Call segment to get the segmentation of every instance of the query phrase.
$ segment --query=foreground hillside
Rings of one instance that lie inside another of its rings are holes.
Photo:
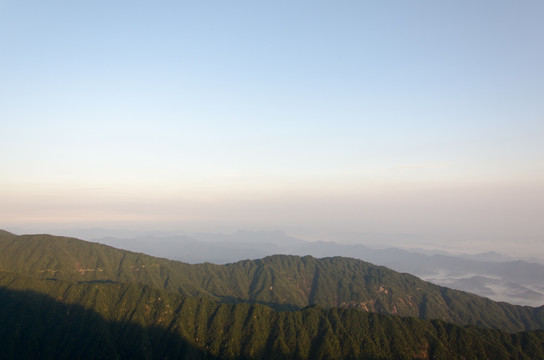
[[[132,283],[146,285],[180,295],[206,298],[212,301],[235,304],[244,302],[265,304],[277,310],[296,310],[314,304],[324,307],[358,308],[365,311],[447,321],[462,325],[474,325],[512,331],[544,329],[544,307],[535,308],[499,303],[467,293],[430,284],[408,274],[402,274],[358,260],[341,257],[318,259],[312,257],[284,256],[273,256],[254,261],[248,260],[226,265],[201,264],[191,265],[117,249],[107,246],[75,239],[45,235],[28,235],[18,236],[5,232],[0,232],[0,270],[21,274],[36,279],[60,280],[72,282],[109,282],[125,284]]]
[[[544,359],[544,330],[511,334],[498,330],[464,327],[443,322],[369,313],[354,309],[337,308],[325,309],[315,306],[296,311],[278,312],[260,304],[220,304],[201,298],[186,297],[140,284],[120,284],[104,282],[76,282],[57,280],[40,280],[5,271],[0,271],[0,358],[5,359],[257,359],[492,359]]]

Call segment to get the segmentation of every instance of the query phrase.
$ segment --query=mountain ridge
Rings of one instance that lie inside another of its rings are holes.
[[[277,255],[257,260],[247,260],[225,265],[217,265],[208,263],[192,265],[118,249],[101,244],[86,242],[82,240],[45,235],[0,235],[0,270],[23,272],[35,278],[71,281],[106,281],[143,284],[187,296],[205,297],[211,300],[233,304],[246,302],[266,304],[277,310],[296,310],[314,304],[326,307],[353,307],[366,311],[449,321],[462,325],[475,325],[514,331],[538,329],[543,327],[544,307],[535,308],[499,303],[467,293],[445,288],[425,282],[412,275],[399,273],[355,259],[336,257],[317,259],[310,256],[301,257],[297,256]]]
[[[525,328],[542,327],[543,309],[499,304],[473,295],[432,285],[408,274],[402,274],[355,259],[336,257],[322,258],[278,255],[224,265],[205,264],[191,265],[76,239],[45,235],[16,235],[0,231],[0,357],[4,359],[164,359],[168,358],[217,360],[308,359],[412,360],[421,359],[518,359],[523,360],[544,359],[544,330],[518,331]],[[379,313],[379,306],[386,310],[396,305],[395,299],[406,299],[413,289],[419,287],[424,301],[417,302],[418,316],[433,320]],[[462,326],[435,318],[444,314],[433,298],[437,295],[450,304],[449,310],[483,308],[487,313],[464,311],[455,322],[472,325]],[[366,308],[357,305],[368,294],[374,296],[375,302],[366,302]],[[495,319],[497,306],[511,322]],[[355,304],[330,305],[352,298]]]
[[[332,256],[343,256],[356,258],[397,271],[410,273],[435,284],[473,293],[499,301],[503,301],[519,305],[540,306],[544,304],[544,264],[504,256],[500,262],[496,256],[490,261],[490,255],[472,256],[412,251],[396,248],[373,248],[359,244],[344,244],[320,241],[310,242],[297,239],[280,232],[258,232],[240,231],[232,234],[195,234],[165,237],[147,236],[124,239],[110,237],[90,239],[93,241],[148,254],[194,264],[205,262],[217,264],[225,264],[247,259],[257,259],[276,254],[311,255],[317,258]],[[248,240],[255,239],[253,243]]]
[[[144,285],[100,282],[77,283],[58,280],[37,280],[12,273],[0,272],[0,322],[4,325],[0,329],[0,356],[5,359],[46,358],[64,359],[75,358],[86,359],[105,358],[158,359],[169,358],[192,359],[297,359],[427,359],[438,358],[451,360],[460,358],[475,359],[535,359],[544,357],[544,330],[510,334],[497,330],[474,327],[462,327],[437,320],[433,321],[364,312],[355,309],[337,308],[324,309],[315,305],[295,311],[279,312],[259,304],[230,304],[216,303],[203,298],[186,297]]]

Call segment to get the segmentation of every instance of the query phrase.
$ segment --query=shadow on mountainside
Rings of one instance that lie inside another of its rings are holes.
[[[292,349],[278,349],[278,345],[270,339],[265,342],[265,347],[251,354],[230,353],[225,346],[225,354],[217,356],[194,344],[172,331],[158,326],[146,327],[127,321],[109,321],[96,312],[76,304],[68,304],[38,292],[27,290],[22,291],[0,287],[0,359],[30,359],[34,360],[57,359],[183,359],[221,360],[287,359],[299,360],[308,357],[293,353]],[[319,349],[321,344],[314,344],[313,348]],[[368,357],[369,360],[378,360],[374,357]]]
[[[0,359],[205,359],[214,360],[218,358],[198,348],[179,336],[160,327],[145,328],[131,322],[114,322],[106,320],[100,315],[79,305],[67,304],[55,300],[45,295],[30,291],[15,291],[0,287]]]
[[[325,310],[317,306],[310,306],[296,312],[276,312],[265,306],[241,304],[235,306],[187,299],[175,316],[165,323],[165,327],[139,325],[130,321],[111,321],[96,312],[75,304],[68,304],[38,292],[26,290],[16,290],[0,287],[0,359],[205,359],[209,360],[304,359],[331,359],[402,360],[438,358],[452,360],[460,358],[525,359],[544,359],[544,330],[511,334],[496,330],[459,326],[435,320],[430,321],[361,312],[357,310],[336,308]],[[196,323],[192,325],[183,321],[193,315],[197,316]],[[91,305],[100,308],[100,297],[94,297]],[[183,326],[185,335],[176,332],[176,324]],[[139,311],[130,307],[128,313]]]

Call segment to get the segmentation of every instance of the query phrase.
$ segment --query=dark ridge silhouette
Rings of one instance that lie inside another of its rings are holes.
[[[178,335],[163,328],[154,326],[146,327],[130,322],[119,322],[109,321],[95,312],[77,304],[66,304],[34,291],[13,291],[0,286],[0,359],[15,359],[43,360],[48,359],[200,359],[213,360],[220,359],[196,347]]]
[[[318,306],[310,306],[296,312],[276,312],[266,306],[242,304],[233,305],[216,304],[200,299],[185,299],[141,286],[140,300],[144,307],[126,308],[126,314],[133,316],[130,321],[122,317],[116,321],[105,319],[98,310],[105,311],[99,298],[113,299],[119,284],[98,284],[98,296],[87,298],[86,305],[70,304],[33,291],[0,288],[0,358],[5,359],[216,359],[234,360],[287,359],[299,360],[318,359],[366,359],[370,360],[447,359],[544,359],[544,331],[509,334],[503,331],[470,327],[465,328],[440,321],[430,321],[367,313],[354,309],[323,309]],[[167,322],[161,322],[162,310],[147,312],[144,305],[157,296],[170,296],[169,301],[178,304],[176,311],[167,316]],[[77,293],[89,289],[87,284],[74,284],[70,291]]]

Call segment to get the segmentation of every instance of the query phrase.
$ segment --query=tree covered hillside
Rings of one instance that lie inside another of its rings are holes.
[[[492,359],[544,359],[544,331],[538,331],[510,334],[503,331],[473,327],[462,327],[436,320],[432,321],[369,313],[357,309],[309,307],[300,310],[277,312],[267,306],[256,304],[221,304],[202,298],[188,297],[139,284],[125,284],[96,281],[80,282],[57,280],[40,280],[2,270],[0,277],[0,358],[7,359],[257,359]]]
[[[36,279],[61,280],[75,282],[96,282],[133,283],[146,285],[180,295],[206,298],[213,301],[233,304],[240,303],[258,303],[267,305],[277,310],[296,310],[314,304],[324,307],[358,308],[364,311],[417,317],[425,319],[438,319],[463,325],[474,325],[513,331],[540,329],[544,327],[544,307],[535,308],[499,303],[461,291],[452,290],[425,282],[409,274],[403,274],[358,260],[338,257],[318,259],[308,256],[303,257],[278,255],[258,260],[248,260],[226,265],[216,265],[208,263],[192,265],[123,250],[76,239],[45,235],[29,235],[17,236],[3,231],[0,235],[0,270],[23,274]]]

